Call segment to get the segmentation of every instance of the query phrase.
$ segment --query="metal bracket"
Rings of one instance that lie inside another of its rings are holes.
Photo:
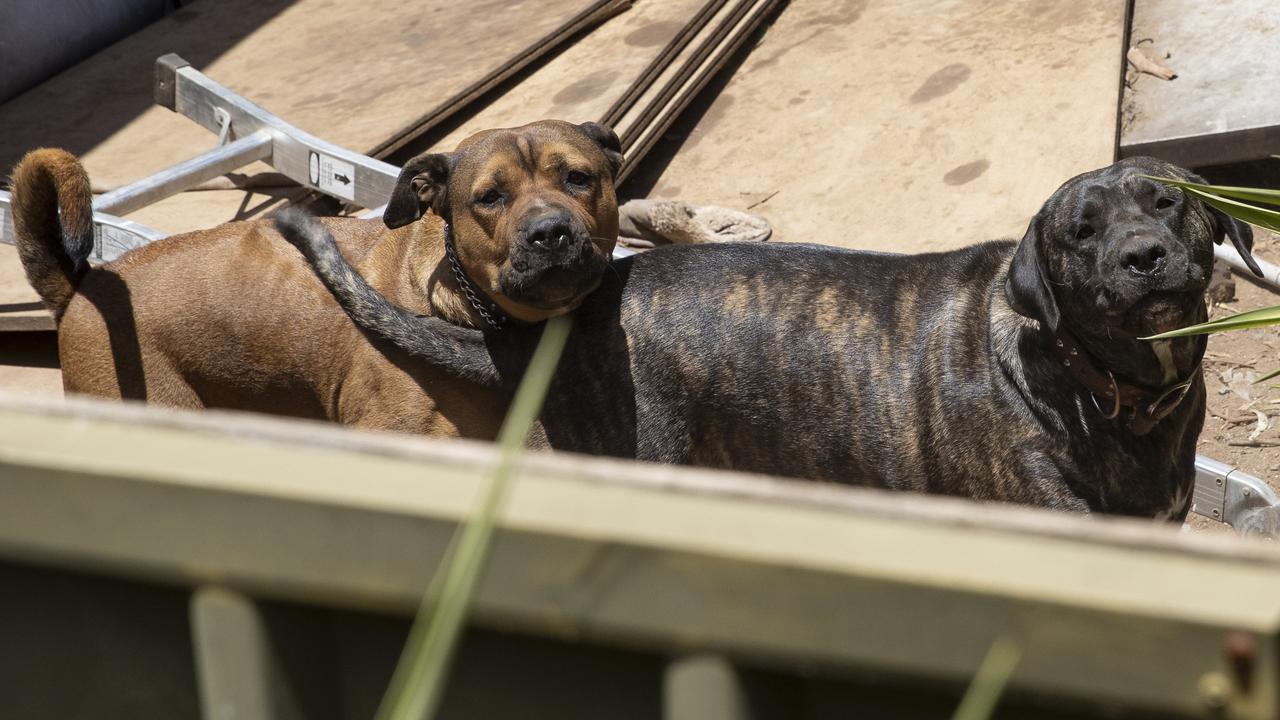
[[[222,146],[227,143],[230,135],[231,125],[231,118],[229,113],[223,108],[215,108],[214,113],[219,124],[218,135],[218,146]]]
[[[1191,512],[1229,525],[1241,534],[1273,538],[1280,537],[1280,500],[1265,482],[1234,467],[1208,457],[1196,455],[1196,478]]]

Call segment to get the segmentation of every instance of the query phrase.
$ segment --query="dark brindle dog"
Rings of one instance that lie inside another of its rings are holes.
[[[1188,172],[1153,159],[1131,159],[1069,180],[1046,202],[1020,243],[1000,240],[952,252],[906,256],[797,245],[671,247],[614,263],[615,273],[575,313],[575,328],[540,420],[546,443],[554,448],[1023,503],[1055,508],[1181,519],[1189,508],[1196,440],[1204,420],[1205,390],[1200,369],[1205,337],[1151,343],[1138,338],[1205,319],[1204,293],[1213,263],[1213,244],[1227,236],[1250,262],[1251,229],[1141,174],[1188,179]],[[517,377],[536,332],[476,334],[415,318],[374,293],[346,266],[321,227],[297,216],[285,220],[285,234],[301,248],[356,321],[434,363],[507,382]]]

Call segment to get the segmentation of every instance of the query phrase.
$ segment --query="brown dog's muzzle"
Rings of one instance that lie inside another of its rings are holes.
[[[524,242],[535,251],[550,253],[558,253],[567,250],[576,241],[581,242],[585,240],[585,232],[574,228],[573,217],[566,211],[550,211],[537,216],[526,223],[523,238]]]
[[[542,310],[555,310],[595,289],[609,260],[609,254],[596,246],[584,222],[570,209],[552,206],[544,206],[534,212],[521,224],[511,240],[509,262],[498,278],[503,295],[516,302]]]

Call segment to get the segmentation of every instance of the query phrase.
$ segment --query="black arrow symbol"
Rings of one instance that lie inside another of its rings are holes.
[[[344,175],[338,173],[334,173],[334,179],[337,181],[347,185],[351,183],[350,179]]]

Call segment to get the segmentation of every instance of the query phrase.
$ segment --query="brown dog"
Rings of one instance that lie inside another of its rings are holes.
[[[85,261],[92,247],[91,199],[87,177],[76,159],[62,150],[33,150],[14,170],[12,200],[19,251],[29,280],[57,319],[65,391],[191,408],[222,407],[326,419],[370,428],[487,438],[495,435],[509,398],[505,391],[483,390],[458,379],[457,372],[429,367],[356,329],[300,257],[266,221],[239,222],[168,238],[92,270]],[[324,221],[351,262],[380,290],[417,313],[483,328],[538,321],[570,311],[598,285],[609,262],[619,225],[612,177],[622,161],[617,136],[602,125],[544,121],[518,128],[484,131],[465,140],[454,153],[420,155],[404,167],[384,215],[385,229],[377,221],[335,218]]]

